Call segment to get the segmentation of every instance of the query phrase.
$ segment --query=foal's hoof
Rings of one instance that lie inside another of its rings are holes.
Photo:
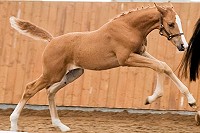
[[[146,105],[150,104],[148,97],[145,102],[145,106]]]
[[[200,124],[200,116],[198,112],[197,112],[195,116],[196,125],[199,126]]]
[[[197,107],[196,103],[189,103],[190,107],[194,108],[192,109],[197,109]]]

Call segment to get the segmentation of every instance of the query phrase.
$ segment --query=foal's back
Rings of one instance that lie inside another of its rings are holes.
[[[44,52],[44,65],[48,64],[51,59],[57,63],[62,64],[63,67],[67,67],[68,64],[72,64],[79,67],[86,69],[95,70],[103,70],[112,68],[117,67],[124,64],[123,63],[128,57],[131,52],[139,53],[142,49],[143,45],[142,46],[143,41],[138,42],[139,39],[133,33],[130,29],[125,28],[126,24],[120,19],[116,19],[107,23],[97,30],[89,32],[76,32],[70,33],[54,38],[48,45]],[[54,57],[50,59],[50,57]]]
[[[106,32],[105,28],[99,28],[101,29],[95,31],[89,32],[78,32],[70,33],[54,38],[48,45],[45,50],[43,55],[44,65],[49,64],[48,62],[56,62],[52,64],[62,64],[63,67],[67,67],[68,64],[71,64],[87,69],[97,70],[101,68],[102,69],[107,69],[111,67],[115,67],[118,66],[117,60],[115,59],[114,50],[110,43],[111,39],[109,33],[106,33]],[[110,64],[113,66],[108,66],[108,64]]]

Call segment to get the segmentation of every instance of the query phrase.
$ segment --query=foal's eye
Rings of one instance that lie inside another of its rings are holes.
[[[175,24],[173,23],[168,23],[168,24],[170,28],[174,28]]]

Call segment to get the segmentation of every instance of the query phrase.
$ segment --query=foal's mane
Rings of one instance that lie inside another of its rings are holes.
[[[143,7],[143,6],[139,8],[138,7],[133,9],[131,9],[128,11],[123,12],[112,19],[110,20],[112,21],[122,17],[129,14],[133,12],[140,11],[146,9],[152,8],[156,6],[150,7],[150,5],[149,5],[145,7]]]

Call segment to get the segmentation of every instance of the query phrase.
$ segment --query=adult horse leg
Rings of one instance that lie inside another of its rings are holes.
[[[200,124],[200,111],[197,111],[196,115],[195,116],[196,125],[199,126]]]
[[[41,76],[36,80],[28,84],[27,85],[22,97],[18,104],[13,112],[10,117],[11,125],[11,126],[10,130],[15,131],[19,130],[18,129],[18,124],[17,126],[18,119],[22,110],[29,99],[33,96],[39,91],[47,86],[48,82],[46,78],[43,75]]]
[[[51,116],[52,124],[56,127],[57,127],[63,132],[69,131],[70,129],[70,128],[62,123],[59,118],[58,115],[56,108],[55,99],[55,94],[62,88],[68,84],[72,82],[79,77],[84,73],[84,69],[78,68],[76,69],[70,70],[62,79],[61,81],[54,84],[47,89],[48,98],[49,102],[49,107]]]
[[[150,68],[160,73],[164,73],[170,77],[173,82],[174,82],[181,92],[182,93],[187,97],[189,105],[194,108],[196,108],[196,101],[189,91],[187,87],[178,79],[169,66],[164,62],[159,61],[151,58],[146,57],[147,52],[145,52],[144,55],[134,54],[136,53],[131,53],[128,58],[125,62],[125,65],[129,66],[138,67],[143,67]]]

